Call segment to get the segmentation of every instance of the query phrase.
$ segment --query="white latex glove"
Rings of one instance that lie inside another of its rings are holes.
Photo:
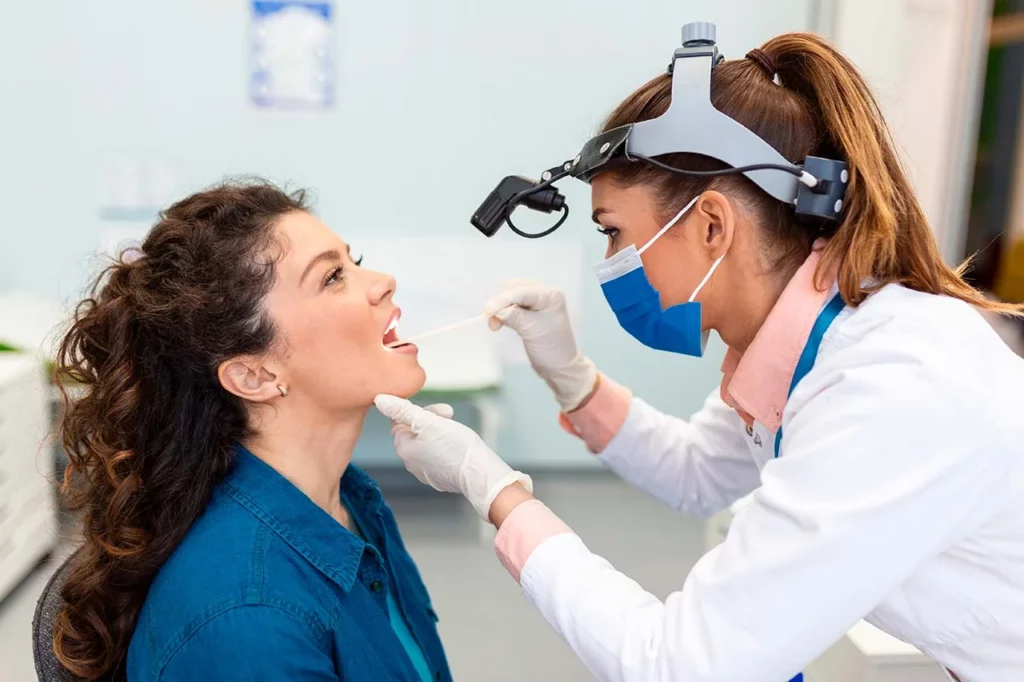
[[[483,520],[488,520],[490,507],[497,496],[504,488],[519,481],[531,493],[533,489],[531,477],[512,469],[482,441],[472,429],[450,419],[454,411],[447,405],[433,405],[428,408],[421,408],[404,399],[388,395],[380,395],[375,398],[376,409],[394,422],[393,432],[396,451],[407,469],[421,482],[441,492],[462,493]]]
[[[570,412],[578,408],[594,390],[598,376],[597,370],[591,361],[579,353],[567,311],[564,294],[559,290],[535,281],[525,280],[513,280],[504,284],[501,290],[485,304],[484,311],[490,318],[490,327],[495,330],[503,326],[513,329],[522,338],[527,355],[534,370],[550,387],[563,411]]]

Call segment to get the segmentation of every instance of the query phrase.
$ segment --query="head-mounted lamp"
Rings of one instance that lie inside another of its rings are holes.
[[[741,173],[775,199],[792,206],[797,215],[828,223],[839,219],[849,178],[847,165],[844,161],[808,156],[799,164],[792,164],[763,139],[737,121],[716,109],[711,102],[711,77],[713,69],[723,60],[717,49],[715,24],[695,21],[682,27],[682,47],[675,50],[669,70],[672,75],[671,101],[666,111],[657,118],[613,129],[590,139],[576,157],[543,172],[539,181],[517,176],[509,176],[503,179],[472,216],[471,223],[486,236],[493,236],[505,221],[520,237],[537,238],[550,234],[563,224],[568,216],[568,204],[552,183],[568,176],[588,183],[613,162],[646,162],[667,171],[684,175],[711,177]],[[511,222],[511,213],[520,205],[547,213],[560,210],[563,214],[555,225],[540,233],[524,233]],[[721,170],[697,171],[673,167],[659,161],[657,157],[676,153],[698,154],[719,160],[730,167]]]

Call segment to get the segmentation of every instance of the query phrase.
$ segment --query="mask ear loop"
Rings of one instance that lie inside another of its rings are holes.
[[[691,296],[689,297],[688,302],[693,302],[699,293],[709,280],[723,260],[725,256],[724,252],[713,264],[705,276],[696,288]]]
[[[647,249],[669,229],[675,225],[679,220],[696,202],[701,195],[695,197],[682,209],[642,247],[637,252],[638,255],[642,255]]]

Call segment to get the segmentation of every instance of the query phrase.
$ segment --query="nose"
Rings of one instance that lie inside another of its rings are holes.
[[[368,296],[369,302],[373,305],[378,305],[391,299],[395,292],[397,285],[395,278],[389,274],[374,272],[372,275],[372,283],[368,290]]]

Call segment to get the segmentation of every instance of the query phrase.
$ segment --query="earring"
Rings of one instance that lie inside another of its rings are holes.
[[[286,397],[288,395],[288,391],[286,386],[282,385],[278,385],[277,387],[282,397]]]

